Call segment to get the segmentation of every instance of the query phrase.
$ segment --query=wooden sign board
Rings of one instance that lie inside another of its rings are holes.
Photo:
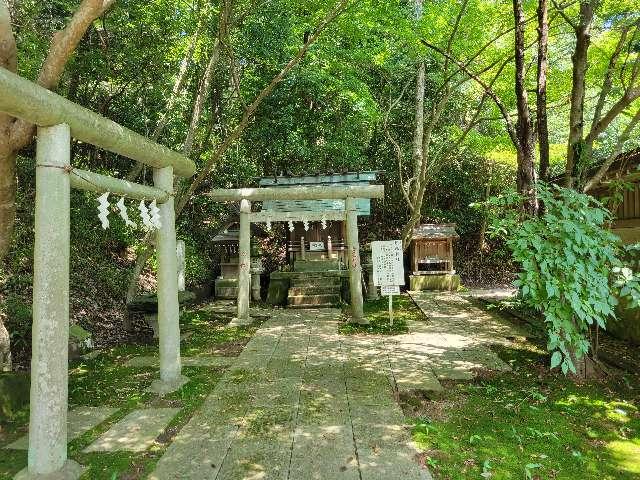
[[[374,285],[379,286],[396,286],[405,284],[404,273],[402,240],[393,240],[391,241],[377,241],[371,242],[372,259],[373,267],[373,275]]]
[[[312,251],[322,251],[325,249],[324,242],[309,242],[309,250]]]

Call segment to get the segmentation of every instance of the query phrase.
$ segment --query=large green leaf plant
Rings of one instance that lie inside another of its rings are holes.
[[[591,346],[589,330],[598,328],[605,329],[608,321],[615,320],[618,299],[625,296],[629,308],[638,306],[640,299],[640,285],[638,276],[624,263],[625,249],[618,238],[608,228],[612,220],[610,212],[594,197],[567,188],[539,183],[537,187],[538,197],[543,207],[542,215],[526,215],[521,211],[522,197],[515,192],[491,198],[483,205],[490,211],[492,233],[504,238],[515,260],[521,267],[515,284],[523,302],[543,314],[548,336],[548,349],[551,353],[551,369],[560,366],[563,373],[576,372],[576,362],[588,355]]]

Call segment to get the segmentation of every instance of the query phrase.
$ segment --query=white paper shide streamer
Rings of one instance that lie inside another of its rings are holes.
[[[109,222],[108,218],[109,212],[109,207],[110,205],[108,201],[108,197],[110,194],[110,192],[106,192],[96,199],[99,203],[98,210],[99,211],[98,218],[100,219],[103,229],[107,229],[109,226]]]
[[[288,223],[289,230],[292,232],[294,231],[294,226],[293,221],[289,220]]]
[[[151,222],[151,218],[149,215],[149,211],[146,206],[143,199],[140,203],[138,209],[140,212],[142,220],[144,226],[149,229],[153,229],[155,225]]]
[[[323,230],[325,230],[327,226],[327,221],[325,217],[324,216],[321,220],[321,225]]]
[[[121,197],[117,204],[116,204],[119,210],[119,214],[125,223],[126,226],[130,226],[134,228],[138,225],[134,222],[129,219],[127,210],[126,206],[124,202],[124,197]]]
[[[156,229],[160,229],[162,225],[161,222],[160,215],[160,211],[156,204],[156,200],[154,199],[149,206],[149,209],[151,217],[150,221]]]
[[[304,221],[303,219],[303,222],[304,230],[307,231],[309,230],[309,221],[305,219]]]
[[[269,219],[267,219],[266,223],[266,227],[267,231],[269,231],[270,232],[272,228],[271,220]]]

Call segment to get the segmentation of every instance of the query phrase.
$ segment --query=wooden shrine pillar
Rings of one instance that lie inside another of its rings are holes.
[[[82,466],[67,458],[68,361],[69,315],[70,204],[70,176],[65,169],[70,163],[71,136],[69,126],[64,123],[49,127],[39,127],[37,131],[35,220],[32,346],[29,436],[28,467],[14,478],[48,478],[55,475],[63,475],[67,478],[78,478],[82,471]]]
[[[237,310],[237,318],[233,323],[237,325],[242,325],[250,323],[249,312],[249,306],[251,286],[251,280],[250,265],[251,261],[250,254],[250,224],[251,202],[246,199],[242,199],[240,205],[239,255],[238,287]]]
[[[358,216],[356,199],[352,197],[347,197],[345,202],[346,216],[346,228],[348,261],[350,277],[350,293],[351,299],[352,321],[356,323],[367,324],[363,311],[363,298],[361,278],[362,278],[362,270],[360,258],[357,217]]]
[[[180,341],[177,262],[177,251],[175,229],[175,219],[174,198],[171,194],[166,202],[159,204],[161,226],[156,232],[156,243],[158,267],[157,278],[158,319],[160,370],[160,379],[153,382],[150,390],[161,394],[165,394],[175,390],[187,382],[187,378],[181,375]],[[173,167],[154,168],[153,177],[155,187],[168,192],[173,192],[174,182]]]

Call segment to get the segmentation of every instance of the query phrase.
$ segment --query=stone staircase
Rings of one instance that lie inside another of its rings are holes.
[[[309,271],[307,272],[300,272],[291,278],[291,283],[288,293],[288,306],[291,308],[305,308],[334,307],[340,303],[342,281],[341,277],[320,271]]]

